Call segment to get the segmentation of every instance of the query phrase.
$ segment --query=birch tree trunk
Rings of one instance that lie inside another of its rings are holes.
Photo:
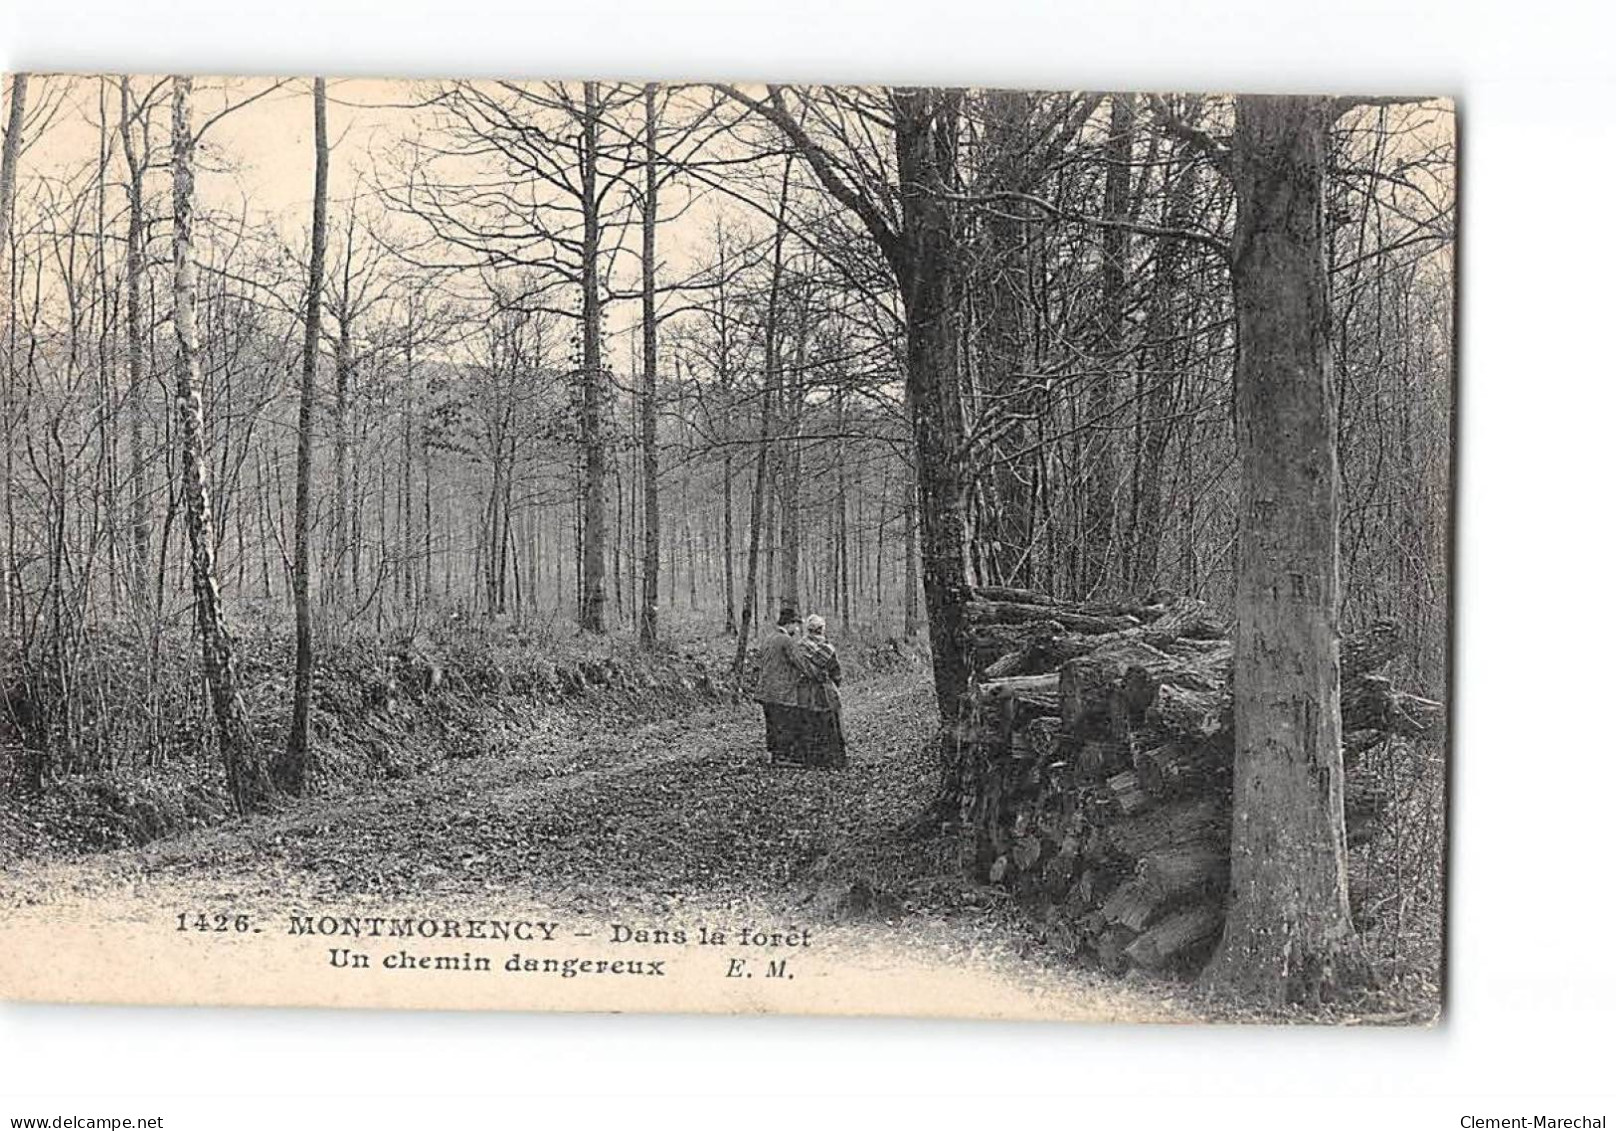
[[[227,781],[238,810],[245,813],[266,807],[274,793],[259,755],[238,685],[233,645],[217,579],[195,314],[196,296],[191,252],[194,186],[188,76],[174,76],[172,99],[173,254],[174,328],[178,354],[173,383],[181,433],[184,498],[191,553],[192,584],[204,667]]]
[[[310,760],[309,717],[313,666],[312,615],[309,586],[313,426],[326,240],[327,171],[329,155],[326,124],[326,95],[324,78],[315,78],[313,95],[315,174],[308,289],[306,299],[298,423],[298,442],[293,574],[293,586],[296,615],[296,654],[292,720],[286,748],[277,756],[273,766],[275,780],[282,789],[295,795],[306,792]],[[429,494],[428,524],[431,519]]]
[[[122,76],[120,87],[121,106],[120,135],[129,177],[128,235],[125,261],[126,315],[129,385],[131,499],[130,594],[137,605],[144,606],[152,599],[150,579],[152,524],[146,430],[147,416],[145,381],[145,331],[142,299],[145,271],[144,157],[137,157],[132,116],[133,96],[129,76]]]
[[[1241,97],[1237,103],[1232,166],[1238,204],[1232,259],[1237,335],[1235,407],[1240,477],[1234,670],[1235,764],[1231,905],[1220,949],[1204,976],[1210,985],[1265,1002],[1315,1001],[1362,974],[1362,956],[1348,907],[1340,726],[1338,476],[1327,279],[1323,250],[1323,187],[1328,158],[1329,100],[1294,97]]]

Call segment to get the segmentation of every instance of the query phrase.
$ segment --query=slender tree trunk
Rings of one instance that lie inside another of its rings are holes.
[[[723,460],[723,488],[722,547],[725,602],[725,631],[732,634],[737,632],[735,597],[733,510],[733,458],[727,447]]]
[[[1115,391],[1124,357],[1125,309],[1129,239],[1124,228],[1109,226],[1102,235],[1102,286],[1099,352],[1105,364],[1103,372],[1091,376],[1084,412],[1089,426],[1085,450],[1082,560],[1079,586],[1082,597],[1094,594],[1106,584],[1116,533],[1115,501],[1118,484],[1113,414]],[[1117,94],[1111,96],[1110,121],[1106,145],[1105,212],[1109,220],[1125,220],[1129,202],[1133,132],[1133,95]]]
[[[334,603],[347,604],[343,597],[351,564],[350,555],[357,552],[350,539],[351,528],[350,459],[351,370],[352,356],[350,315],[345,294],[343,308],[338,314],[339,323],[334,386],[335,431],[334,460],[333,546],[334,552],[326,599]],[[349,266],[351,267],[352,243],[350,228],[348,246]]]
[[[876,542],[874,550],[874,588],[875,618],[878,624],[883,620],[885,605],[885,555],[888,513],[887,506],[890,484],[890,463],[884,463],[881,493],[877,500],[876,529]]]
[[[797,310],[791,373],[781,373],[782,401],[782,451],[777,472],[779,543],[779,605],[799,608],[805,597],[801,580],[802,565],[801,498],[802,456],[800,437],[802,410],[802,378],[807,324],[806,303]]]
[[[581,426],[585,460],[581,562],[580,626],[588,632],[605,632],[606,577],[604,551],[606,532],[606,444],[604,420],[604,378],[601,353],[602,319],[599,292],[599,228],[597,176],[599,121],[598,84],[586,81],[580,177],[584,233],[580,252],[582,269],[583,375]]]
[[[1133,539],[1135,545],[1131,585],[1136,591],[1156,586],[1162,538],[1162,473],[1172,432],[1182,374],[1177,371],[1178,352],[1172,341],[1177,321],[1174,305],[1183,253],[1182,241],[1166,240],[1158,251],[1148,318],[1150,343],[1142,399],[1146,416],[1140,461],[1141,481],[1137,484],[1138,510]],[[1171,178],[1164,224],[1172,230],[1187,225],[1194,181],[1193,164],[1183,163]]]
[[[841,615],[841,626],[844,634],[851,630],[852,610],[852,593],[849,558],[848,517],[848,491],[846,469],[846,395],[844,389],[838,389],[836,398],[838,434],[836,444],[837,491],[834,535],[835,539],[833,569],[837,571],[833,579],[836,590],[836,603]]]
[[[254,467],[257,535],[259,546],[260,594],[266,604],[273,596],[269,551],[272,541],[269,535],[270,512],[267,487],[263,471],[263,453],[259,451],[254,453]]]
[[[507,612],[512,595],[511,584],[516,585],[514,596],[519,608],[520,603],[519,568],[514,554],[513,513],[513,497],[516,468],[516,441],[514,415],[515,395],[507,400],[507,415],[506,426],[509,437],[506,454],[501,496],[499,502],[500,513],[497,574],[498,578],[497,595],[499,612]]]
[[[1238,344],[1235,382],[1236,436],[1241,472],[1236,594],[1235,765],[1231,903],[1221,947],[1204,976],[1209,984],[1269,1003],[1315,1000],[1362,975],[1362,956],[1348,907],[1340,734],[1338,475],[1326,269],[1322,242],[1323,189],[1328,157],[1328,99],[1243,96],[1237,103],[1232,165],[1238,203],[1232,262]]]
[[[614,607],[620,616],[625,606],[623,584],[622,563],[624,552],[625,526],[625,502],[623,489],[622,458],[621,453],[613,452],[612,469],[614,483],[615,503],[613,508],[616,530],[613,542],[612,571],[614,586]],[[628,538],[632,539],[634,535],[634,524],[637,520],[632,514],[628,519]],[[634,470],[631,466],[631,487],[635,486],[633,475]],[[627,509],[633,509],[637,504],[631,500]]]
[[[402,546],[401,555],[404,597],[413,615],[419,606],[420,590],[417,560],[417,538],[413,492],[415,475],[416,421],[417,404],[414,381],[414,319],[407,328],[404,349],[405,426],[403,441],[403,464],[401,476]]]
[[[658,333],[656,310],[656,239],[658,188],[656,85],[648,83],[644,89],[645,139],[645,179],[642,216],[642,296],[643,378],[641,416],[644,533],[643,552],[643,590],[640,613],[640,641],[647,647],[654,647],[658,638],[660,515],[658,488],[657,383]]]
[[[1023,323],[1023,289],[1029,276],[1028,225],[1011,203],[993,208],[982,222],[983,259],[989,276],[980,285],[982,381],[1006,416],[993,469],[980,483],[989,498],[977,543],[990,568],[990,580],[1000,584],[1027,585],[1034,529],[1031,463],[1038,455],[1027,441],[1025,419],[1035,407],[1031,388],[1024,378],[1028,339]],[[1027,167],[1028,133],[1034,99],[1025,91],[994,91],[985,96],[985,147],[994,161],[993,184],[1006,192],[1033,192]]]
[[[313,95],[315,164],[309,279],[306,300],[298,424],[297,476],[294,527],[293,591],[296,610],[296,658],[291,726],[286,747],[273,762],[274,781],[284,790],[297,796],[306,792],[311,758],[309,713],[312,688],[313,632],[309,585],[313,430],[325,251],[328,160],[325,79],[315,78]]]
[[[9,247],[9,243],[16,184],[17,170],[20,155],[29,76],[18,72],[11,77],[7,123],[3,146],[0,150],[0,252]]]
[[[217,579],[195,314],[196,296],[191,250],[194,184],[190,114],[191,78],[174,75],[172,101],[174,328],[178,354],[173,383],[181,423],[184,491],[191,550],[192,583],[204,665],[227,780],[238,810],[248,812],[265,807],[274,794],[255,742],[238,685],[233,646]]]
[[[717,323],[718,343],[718,378],[721,401],[725,409],[723,472],[723,564],[725,595],[725,632],[737,634],[736,603],[734,568],[733,494],[734,474],[732,448],[729,442],[734,437],[733,402],[733,380],[729,362],[729,309],[727,301],[727,246],[721,229],[718,244]]]
[[[421,454],[422,474],[423,563],[422,598],[430,603],[436,596],[434,578],[437,543],[435,529],[433,461],[433,450],[429,435],[423,442]]]
[[[776,586],[778,577],[779,527],[778,485],[779,468],[771,467],[769,477],[765,484],[765,516],[763,582],[763,605],[766,610],[774,610],[785,602],[777,600]],[[768,395],[772,398],[778,395],[778,385],[768,384]],[[776,500],[774,507],[767,504],[771,492]]]
[[[347,436],[349,447],[349,486],[348,493],[350,521],[346,539],[349,550],[349,570],[348,583],[351,598],[356,607],[362,599],[361,573],[363,564],[365,502],[362,481],[359,446],[354,439],[355,432],[352,422],[355,414],[353,403],[358,374],[358,361],[350,360],[349,416],[350,424]]]
[[[130,77],[122,76],[120,89],[121,105],[120,134],[129,177],[128,240],[126,250],[126,316],[129,382],[131,493],[130,593],[137,604],[146,605],[152,598],[150,577],[152,524],[146,430],[148,414],[146,405],[144,320],[142,294],[145,272],[145,218],[143,186],[144,161],[136,155]]]
[[[904,571],[903,575],[904,637],[914,637],[920,630],[920,586],[918,566],[919,553],[918,520],[918,488],[913,467],[907,468],[904,486],[903,523]]]
[[[9,627],[21,619],[22,583],[16,553],[17,525],[15,519],[15,467],[13,421],[16,394],[11,356],[14,352],[15,332],[12,293],[9,283],[14,265],[11,254],[11,228],[29,77],[19,72],[11,77],[8,119],[3,146],[0,150],[0,255],[5,257],[8,300],[7,318],[8,346],[6,397],[0,409],[4,412],[7,548],[4,578],[0,580],[4,593],[5,624]]]
[[[732,669],[733,676],[738,680],[744,672],[747,649],[755,620],[760,540],[766,513],[765,501],[768,488],[769,447],[771,438],[773,394],[779,379],[778,313],[783,269],[786,207],[791,180],[792,162],[789,155],[784,164],[777,222],[773,240],[772,267],[765,316],[764,339],[765,369],[760,418],[759,443],[751,505],[746,577],[741,617]]]

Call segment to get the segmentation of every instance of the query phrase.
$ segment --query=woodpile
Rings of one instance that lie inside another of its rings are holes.
[[[1204,602],[1188,599],[1063,605],[1029,590],[977,589],[966,610],[973,677],[954,736],[964,768],[965,867],[979,880],[1002,885],[1039,918],[1046,939],[1067,955],[1091,954],[1112,971],[1194,969],[1208,957],[1221,932],[1228,884],[1234,741],[1231,678],[1233,651],[1229,625]],[[1353,771],[1357,755],[1390,734],[1416,736],[1442,727],[1442,704],[1397,691],[1380,671],[1400,649],[1396,626],[1384,622],[1342,642],[1343,712],[1348,841],[1369,835],[1386,807],[1385,794]]]

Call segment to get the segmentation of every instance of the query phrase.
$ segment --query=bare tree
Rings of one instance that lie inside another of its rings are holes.
[[[274,764],[276,783],[293,795],[306,792],[310,764],[310,708],[313,668],[313,631],[309,584],[313,435],[326,235],[327,184],[329,155],[327,136],[325,79],[315,78],[313,90],[315,169],[308,282],[305,312],[299,403],[293,578],[297,628],[294,692],[291,725],[286,747]]]
[[[29,76],[19,73],[12,76],[10,87],[10,103],[0,165],[0,255],[5,256],[8,279],[15,265],[11,262],[11,231],[18,163],[21,152]],[[8,362],[6,401],[0,408],[4,410],[8,542],[4,578],[0,578],[7,623],[20,611],[21,581],[17,567],[15,520],[14,516],[15,470],[12,429],[14,391]],[[8,325],[14,315],[8,307]]]
[[[1102,232],[1101,305],[1100,332],[1095,352],[1102,360],[1100,371],[1091,377],[1084,411],[1090,431],[1085,445],[1081,566],[1076,590],[1084,596],[1093,595],[1103,587],[1113,555],[1116,529],[1115,506],[1118,476],[1113,414],[1119,370],[1125,358],[1126,315],[1124,308],[1128,275],[1129,233],[1120,221],[1125,220],[1129,203],[1134,112],[1132,94],[1112,94],[1110,101],[1110,116],[1105,152],[1106,165],[1104,199],[1105,219],[1111,222]]]
[[[579,160],[579,193],[583,230],[579,253],[581,269],[583,342],[581,425],[585,459],[580,625],[586,630],[598,633],[605,631],[605,562],[606,508],[605,497],[606,455],[601,295],[600,291],[601,223],[599,192],[599,164],[601,103],[598,83],[586,82],[579,122],[583,136]]]
[[[242,813],[266,807],[273,791],[255,742],[238,685],[234,648],[220,591],[216,567],[196,322],[195,271],[192,260],[194,193],[193,148],[190,108],[191,77],[175,76],[172,81],[173,272],[174,326],[178,355],[174,384],[181,433],[184,495],[191,550],[192,587],[198,631],[201,639],[204,675],[208,684],[220,749],[232,796]]]
[[[335,428],[331,554],[322,590],[323,600],[343,604],[361,600],[362,502],[359,497],[360,478],[354,431],[355,385],[364,352],[356,342],[360,323],[372,309],[388,297],[387,279],[382,274],[385,250],[383,244],[361,229],[357,210],[350,206],[342,226],[342,243],[334,252],[335,265],[327,284],[327,302],[335,325],[333,418]]]
[[[965,445],[955,318],[959,296],[955,208],[960,92],[925,88],[892,88],[887,108],[896,167],[896,185],[871,179],[870,165],[842,159],[808,131],[802,106],[793,109],[783,88],[771,87],[763,100],[726,87],[735,98],[771,122],[804,158],[827,192],[860,219],[898,282],[904,310],[906,391],[916,445],[920,549],[938,707],[945,721],[954,719],[967,679],[963,634],[964,605],[968,595],[963,504]],[[957,766],[946,766],[939,810],[949,809],[958,786]],[[834,139],[839,148],[857,148],[858,140],[845,136]],[[883,114],[863,114],[866,129]]]
[[[18,163],[21,147],[29,78],[24,72],[12,75],[8,115],[2,155],[0,159],[0,249],[9,246],[9,241]]]
[[[764,369],[756,468],[751,501],[746,573],[741,615],[732,670],[737,679],[742,674],[753,627],[758,620],[756,606],[760,541],[766,514],[765,500],[768,484],[770,445],[772,440],[774,394],[779,384],[779,312],[786,232],[786,209],[792,182],[792,161],[787,158],[782,175],[777,222],[773,236],[771,266],[763,332]]]
[[[641,431],[644,516],[640,640],[647,648],[657,644],[661,526],[658,487],[658,333],[656,291],[656,240],[659,164],[657,158],[657,85],[648,83],[643,91],[645,126],[645,175],[642,203],[642,348]]]
[[[143,179],[151,158],[147,132],[150,104],[160,89],[155,85],[142,97],[136,98],[129,75],[120,79],[120,134],[128,176],[128,226],[125,264],[128,391],[130,406],[130,461],[132,480],[131,546],[128,553],[131,569],[130,589],[137,604],[151,601],[152,520],[147,452],[146,328],[143,298],[146,285],[145,241],[147,220]]]

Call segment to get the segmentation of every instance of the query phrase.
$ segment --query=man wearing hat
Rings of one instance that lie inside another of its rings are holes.
[[[774,762],[801,763],[798,694],[799,682],[807,672],[798,650],[796,635],[801,622],[796,610],[786,605],[780,611],[775,629],[766,636],[760,647],[759,672],[755,697],[762,706],[765,720],[766,747]]]

